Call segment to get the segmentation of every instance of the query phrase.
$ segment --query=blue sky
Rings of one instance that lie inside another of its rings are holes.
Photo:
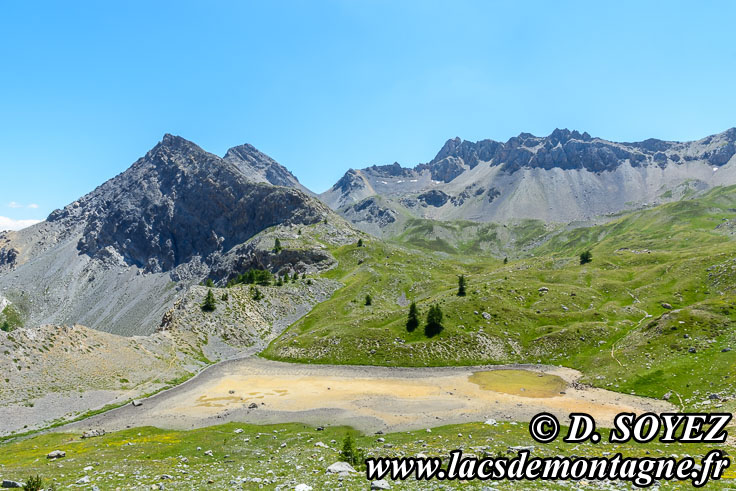
[[[222,155],[228,147],[249,142],[291,169],[304,184],[319,193],[331,185],[349,168],[396,162],[409,166],[430,160],[448,137],[507,139],[523,131],[545,136],[558,126],[581,130],[607,139],[630,141],[653,137],[676,140],[695,139],[736,126],[736,47],[733,37],[736,2],[568,2],[410,1],[180,2],[47,2],[7,1],[0,3],[0,228],[15,220],[40,219],[121,172],[169,132],[191,139],[207,150]]]

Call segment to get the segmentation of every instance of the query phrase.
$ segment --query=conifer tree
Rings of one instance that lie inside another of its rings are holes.
[[[458,278],[458,290],[457,295],[460,296],[465,296],[466,294],[466,281],[464,275],[460,275]]]
[[[209,289],[202,306],[202,310],[207,312],[211,312],[215,310],[216,306],[216,300],[213,293],[211,289]]]
[[[412,302],[409,308],[408,316],[406,326],[407,331],[412,332],[419,326],[418,309],[415,302]]]
[[[427,315],[427,319],[425,329],[425,335],[428,337],[432,337],[440,333],[443,329],[442,322],[443,314],[439,305],[435,305],[431,306],[429,310]]]

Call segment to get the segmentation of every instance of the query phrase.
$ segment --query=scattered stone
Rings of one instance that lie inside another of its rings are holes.
[[[252,403],[248,405],[248,409],[254,409],[258,408],[258,404],[254,402],[255,403]]]
[[[486,419],[485,424],[494,426],[498,423],[497,422],[495,419],[491,418],[487,420]]]
[[[731,348],[727,347],[728,348],[724,348],[720,351],[724,353],[732,351],[731,350]]]
[[[538,290],[539,293],[543,294],[549,292],[549,288],[547,287],[540,287]]]
[[[208,450],[204,452],[204,455],[209,456],[213,456],[213,454],[212,450]]]
[[[387,490],[391,488],[390,484],[385,480],[380,480],[376,481],[371,482],[371,490]]]
[[[237,429],[235,429],[234,432],[235,434],[239,434],[243,432],[243,429],[239,428]]]
[[[90,430],[83,432],[81,438],[86,439],[86,438],[90,438],[102,436],[105,434],[105,431],[100,429],[101,430]]]
[[[315,443],[315,447],[325,448],[329,448],[326,444],[320,441],[319,441]]]
[[[672,396],[673,395],[671,391],[669,391],[663,395],[662,399],[666,401],[668,401]]]
[[[47,459],[57,459],[66,457],[66,452],[61,450],[55,450],[47,454]]]
[[[489,313],[485,312],[484,312],[481,314],[484,319],[489,320],[491,319],[491,315]]]
[[[670,310],[673,308],[671,304],[664,302],[661,303],[662,308]]]
[[[24,484],[22,483],[10,480],[3,480],[1,485],[0,487],[5,488],[23,488]]]
[[[132,404],[134,407],[138,407],[142,405],[142,402],[138,400],[134,400],[133,399]]]
[[[535,447],[533,446],[509,446],[508,448],[509,452],[513,452],[526,451],[532,452],[533,451]]]
[[[312,491],[313,488],[310,486],[306,484],[298,484],[294,489],[294,491]]]
[[[76,484],[86,484],[90,482],[90,477],[88,476],[84,476],[76,481]]]
[[[692,347],[688,349],[688,352],[691,353],[695,353],[697,352],[696,348]]]
[[[160,476],[161,481],[162,480],[169,480],[173,479],[172,475],[164,474]]]

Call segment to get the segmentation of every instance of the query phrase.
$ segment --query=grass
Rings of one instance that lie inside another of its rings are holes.
[[[11,331],[17,328],[22,327],[23,321],[20,313],[11,305],[7,305],[0,314],[0,325],[7,326],[9,331]]]
[[[451,450],[462,449],[465,454],[480,457],[515,456],[514,446],[532,446],[532,457],[550,457],[560,455],[604,456],[620,452],[626,457],[690,455],[698,459],[713,448],[702,444],[664,444],[657,442],[645,444],[565,444],[561,438],[547,445],[536,443],[529,435],[527,425],[522,423],[499,423],[493,426],[479,423],[446,426],[432,429],[381,435],[363,435],[349,428],[328,426],[322,431],[298,423],[261,426],[233,423],[188,431],[163,430],[149,427],[131,429],[82,440],[78,434],[50,433],[0,446],[0,473],[7,479],[21,480],[30,475],[40,475],[46,483],[54,483],[58,488],[70,486],[86,476],[91,484],[104,489],[147,487],[160,483],[171,489],[230,489],[242,483],[246,489],[269,488],[293,489],[297,484],[306,484],[318,489],[367,489],[368,483],[364,474],[358,473],[342,478],[325,474],[326,467],[339,460],[343,439],[350,433],[358,447],[366,451],[366,457],[401,457],[422,454],[447,458]],[[571,483],[527,482],[498,482],[505,489],[531,489],[567,488]],[[720,483],[712,484],[709,488],[733,487],[736,471],[729,469]],[[449,483],[452,488],[483,489],[488,483],[471,481]],[[411,489],[427,489],[428,483],[409,479],[400,487]],[[66,458],[50,461],[44,456],[56,449],[66,451]],[[667,487],[686,489],[690,482],[673,482]],[[600,430],[606,443],[608,430]],[[321,441],[326,447],[315,445]]]
[[[332,250],[340,265],[325,275],[346,285],[292,326],[268,347],[263,356],[276,360],[312,363],[424,366],[518,363],[545,363],[581,369],[586,383],[614,390],[659,398],[670,392],[672,402],[689,409],[718,406],[734,408],[736,372],[736,241],[716,227],[736,215],[736,187],[718,188],[697,199],[672,203],[625,215],[603,226],[555,231],[539,241],[534,223],[527,224],[526,240],[539,243],[528,255],[505,264],[497,257],[485,255],[433,253],[399,244],[367,240],[364,249],[347,246]],[[442,306],[444,332],[428,340],[421,327],[408,333],[405,326],[409,301],[416,301],[422,317],[433,303]],[[457,276],[462,274],[468,279],[468,296],[456,296]],[[580,266],[578,254],[590,248],[594,261]],[[423,221],[411,226],[428,230],[436,225]],[[362,305],[366,294],[372,295],[372,306]],[[727,402],[709,398],[713,394]]]

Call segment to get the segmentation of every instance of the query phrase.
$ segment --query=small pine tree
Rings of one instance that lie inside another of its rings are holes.
[[[458,290],[457,295],[460,296],[465,296],[466,294],[466,281],[464,275],[460,275],[458,278]]]
[[[503,261],[504,266],[505,265],[508,264],[508,257],[505,257]]]
[[[24,483],[23,489],[29,491],[39,491],[43,489],[43,482],[42,478],[38,475],[34,476],[29,476],[26,480],[25,485]]]
[[[301,277],[302,279],[306,279],[306,273],[302,273]]]
[[[223,301],[227,301],[229,300],[229,296],[228,293],[223,293],[221,297],[222,302]]]
[[[407,331],[412,332],[418,327],[419,323],[419,316],[418,309],[415,302],[412,302],[410,305],[407,319],[406,326]]]
[[[206,283],[205,281],[205,286],[209,288],[210,288],[214,287],[214,283],[212,279],[211,278],[207,278]]]
[[[263,294],[261,292],[257,287],[253,286],[252,286],[250,292],[251,290],[251,296],[254,301],[257,301],[263,298]]]
[[[363,243],[362,238],[360,238],[357,243],[357,247],[363,247]]]
[[[281,243],[279,238],[276,238],[275,241],[273,251],[277,253],[281,251],[282,249]]]
[[[207,312],[211,312],[215,310],[216,306],[216,300],[213,293],[211,289],[209,289],[202,306],[202,310]]]
[[[356,446],[352,437],[348,434],[343,441],[343,447],[340,455],[342,460],[355,467],[360,468],[364,466],[365,456],[364,451]]]
[[[580,264],[583,265],[591,262],[592,260],[592,252],[589,250],[586,251],[580,254]]]
[[[370,294],[367,294],[365,297],[365,305],[368,306],[372,305],[372,298]]]
[[[310,277],[308,280],[307,278],[306,284],[308,285],[312,285],[312,280]]]
[[[425,335],[428,337],[432,337],[439,334],[443,329],[442,322],[443,314],[439,305],[434,305],[430,307],[427,315],[427,319],[425,329]]]
[[[283,281],[281,277],[279,277],[276,283],[276,286],[283,286]]]
[[[10,332],[11,328],[9,323],[6,319],[0,326],[0,330],[4,331],[5,332]]]
[[[299,277],[297,273],[295,271],[292,276],[292,282],[296,282],[297,281]]]

